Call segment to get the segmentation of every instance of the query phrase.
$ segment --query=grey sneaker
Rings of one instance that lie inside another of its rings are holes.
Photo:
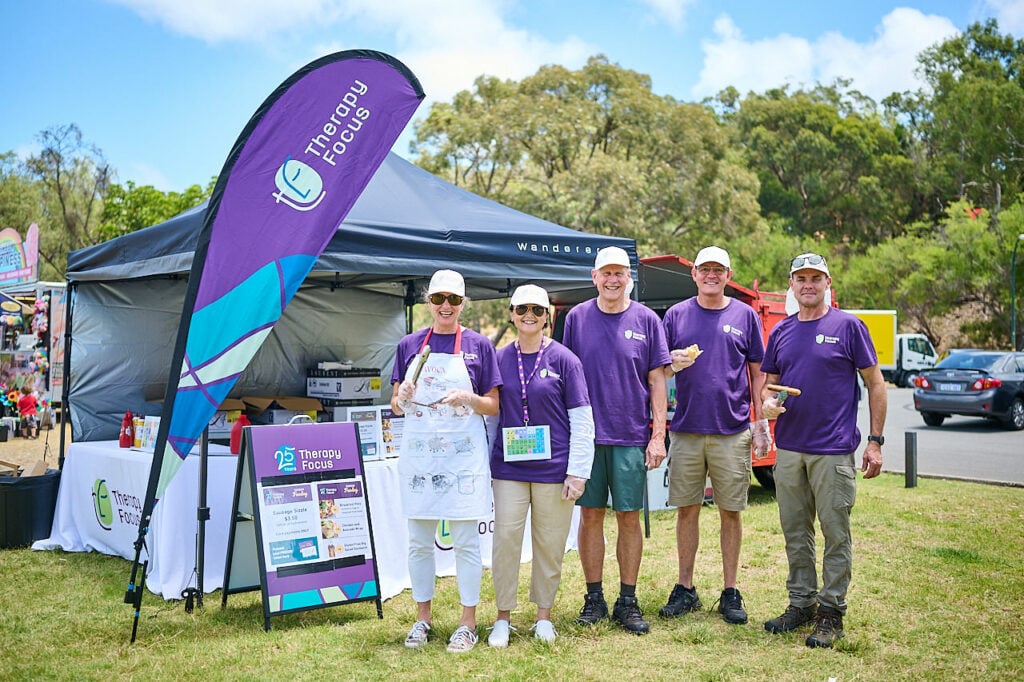
[[[405,646],[408,648],[418,648],[424,646],[428,640],[428,633],[432,628],[425,620],[417,620],[409,631],[405,640]]]
[[[667,618],[672,618],[681,616],[692,611],[696,611],[701,609],[702,605],[695,588],[687,589],[681,585],[677,584],[673,588],[666,605],[659,610],[659,616]]]
[[[585,594],[585,602],[576,620],[577,624],[584,625],[593,625],[603,619],[608,618],[608,606],[601,592],[597,592]]]
[[[818,610],[815,621],[816,622],[814,632],[804,641],[808,647],[816,647],[831,648],[833,643],[844,636],[842,614],[838,611],[831,608],[823,607]]]
[[[718,606],[717,610],[722,614],[725,621],[731,624],[745,624],[749,618],[744,608],[742,596],[739,590],[735,588],[727,588],[722,592],[718,602]]]
[[[612,616],[613,620],[628,631],[638,635],[646,634],[649,630],[649,624],[644,618],[638,604],[638,600],[634,597],[630,597],[620,596],[615,603]]]
[[[459,626],[450,637],[447,647],[447,651],[451,653],[464,653],[473,649],[477,643],[478,639],[477,634],[467,626]]]
[[[764,623],[764,629],[769,632],[778,634],[779,633],[789,632],[815,620],[817,609],[817,604],[802,608],[789,604],[783,614]]]

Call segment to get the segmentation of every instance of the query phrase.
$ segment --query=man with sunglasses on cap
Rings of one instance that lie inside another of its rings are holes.
[[[699,518],[704,496],[706,475],[710,476],[719,515],[723,576],[723,587],[717,608],[727,623],[744,624],[748,620],[741,595],[736,586],[742,537],[741,512],[747,507],[751,470],[750,446],[753,439],[756,457],[767,455],[770,444],[768,422],[761,417],[760,391],[764,381],[760,365],[764,352],[761,323],[754,309],[724,294],[732,275],[730,255],[718,246],[707,246],[698,253],[691,271],[698,296],[674,304],[663,319],[672,358],[670,376],[674,375],[677,405],[670,427],[668,503],[677,507],[676,531],[679,578],[659,616],[678,617],[702,607],[694,583],[694,566],[700,538]],[[752,395],[759,396],[753,407],[755,422],[751,423]]]
[[[619,564],[620,594],[612,611],[612,619],[628,631],[640,635],[650,630],[635,595],[643,546],[643,535],[640,522],[647,470],[658,467],[665,458],[665,434],[667,391],[663,368],[671,363],[661,321],[653,311],[628,297],[633,287],[629,256],[622,248],[608,247],[597,252],[592,277],[598,297],[574,307],[566,317],[562,342],[580,358],[589,390],[596,430],[594,462],[589,482],[577,505],[582,507],[577,545],[588,590],[577,623],[590,626],[608,617],[608,606],[603,594],[604,520],[610,490],[617,525],[616,556]]]
[[[821,255],[805,252],[791,261],[790,287],[799,306],[798,312],[775,325],[770,334],[761,370],[766,374],[763,410],[768,419],[776,418],[777,460],[775,470],[776,491],[789,568],[787,583],[790,603],[781,615],[765,623],[764,628],[771,633],[787,633],[813,621],[815,630],[804,640],[808,647],[829,647],[843,635],[843,618],[847,609],[846,596],[852,573],[852,545],[850,517],[856,494],[855,452],[862,438],[857,426],[859,388],[856,374],[862,377],[867,388],[870,431],[861,461],[865,479],[880,475],[887,395],[873,343],[862,320],[829,305],[826,296],[832,282],[826,261]],[[825,544],[820,587],[816,567],[815,520],[817,515]],[[799,395],[782,396],[782,391],[768,389],[768,384],[799,389]]]

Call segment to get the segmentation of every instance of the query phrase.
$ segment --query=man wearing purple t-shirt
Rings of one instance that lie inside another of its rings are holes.
[[[665,456],[666,383],[662,369],[671,362],[660,321],[652,310],[628,298],[632,285],[629,255],[617,246],[599,250],[591,276],[599,296],[573,308],[566,317],[562,343],[580,358],[588,386],[595,424],[595,453],[591,477],[577,505],[581,507],[578,547],[588,591],[577,622],[590,626],[608,617],[608,607],[603,595],[604,522],[609,490],[617,524],[616,556],[619,564],[620,594],[612,612],[613,620],[632,633],[643,634],[649,630],[636,598],[635,590],[642,556],[643,538],[640,520],[647,470],[659,467]]]
[[[804,642],[811,647],[829,647],[843,635],[843,617],[847,611],[846,595],[852,572],[852,546],[850,515],[856,496],[855,452],[862,438],[857,426],[858,394],[857,373],[863,378],[868,396],[870,433],[861,459],[865,479],[880,474],[887,395],[874,347],[864,323],[851,314],[829,306],[825,296],[832,282],[826,261],[820,254],[806,253],[792,259],[789,285],[799,305],[798,312],[777,324],[771,331],[762,367],[766,375],[763,410],[767,419],[778,418],[775,431],[777,450],[775,477],[780,522],[784,535],[789,569],[787,581],[790,602],[783,614],[765,623],[765,629],[773,633],[789,632],[813,621],[816,628]],[[820,589],[817,577],[814,521],[817,514],[825,543]],[[800,394],[784,398],[781,391],[769,388],[769,384],[799,389]]]
[[[673,363],[667,375],[675,374],[677,406],[670,427],[668,503],[677,507],[676,535],[680,576],[659,616],[678,617],[702,607],[693,580],[696,555],[699,543],[699,515],[703,501],[706,471],[711,479],[720,518],[720,542],[723,570],[723,587],[717,608],[727,622],[740,625],[748,621],[741,594],[736,586],[742,535],[741,513],[747,506],[751,468],[750,446],[753,435],[756,455],[766,455],[770,445],[767,420],[761,418],[761,399],[754,403],[755,423],[751,426],[752,395],[760,396],[763,377],[760,364],[764,354],[761,322],[752,307],[725,295],[726,286],[732,275],[729,253],[717,246],[708,246],[699,252],[690,271],[697,288],[697,296],[677,303],[668,310],[663,321]],[[697,357],[683,349],[697,345]]]

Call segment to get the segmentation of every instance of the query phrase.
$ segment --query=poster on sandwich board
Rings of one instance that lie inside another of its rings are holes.
[[[263,601],[265,630],[269,630],[271,616],[362,601],[376,601],[378,616],[382,617],[378,572],[357,428],[356,424],[331,422],[247,427],[243,455],[249,479],[238,484],[250,486],[256,550]],[[235,519],[243,518],[245,510],[235,510]],[[236,535],[235,542],[246,536]]]

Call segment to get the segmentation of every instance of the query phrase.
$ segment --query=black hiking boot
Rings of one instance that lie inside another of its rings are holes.
[[[666,605],[659,610],[659,616],[667,618],[673,618],[681,616],[692,611],[696,611],[702,609],[702,604],[697,594],[695,587],[688,589],[678,583],[673,588]]]
[[[585,594],[585,602],[576,620],[576,624],[591,626],[608,617],[608,606],[601,592],[594,592]]]
[[[742,596],[739,590],[735,588],[727,588],[722,592],[718,602],[718,611],[722,614],[725,621],[731,624],[745,624],[749,618],[744,608]]]
[[[789,632],[815,620],[817,609],[817,604],[802,608],[789,604],[783,614],[775,618],[764,623],[764,630],[773,633],[782,633]]]
[[[817,612],[814,632],[804,641],[808,647],[832,648],[833,642],[844,636],[842,614],[837,610],[823,606]]]
[[[643,615],[638,604],[638,600],[634,597],[630,597],[620,596],[615,603],[612,617],[615,622],[619,624],[628,631],[638,635],[646,634],[649,630],[649,623],[643,619]]]

